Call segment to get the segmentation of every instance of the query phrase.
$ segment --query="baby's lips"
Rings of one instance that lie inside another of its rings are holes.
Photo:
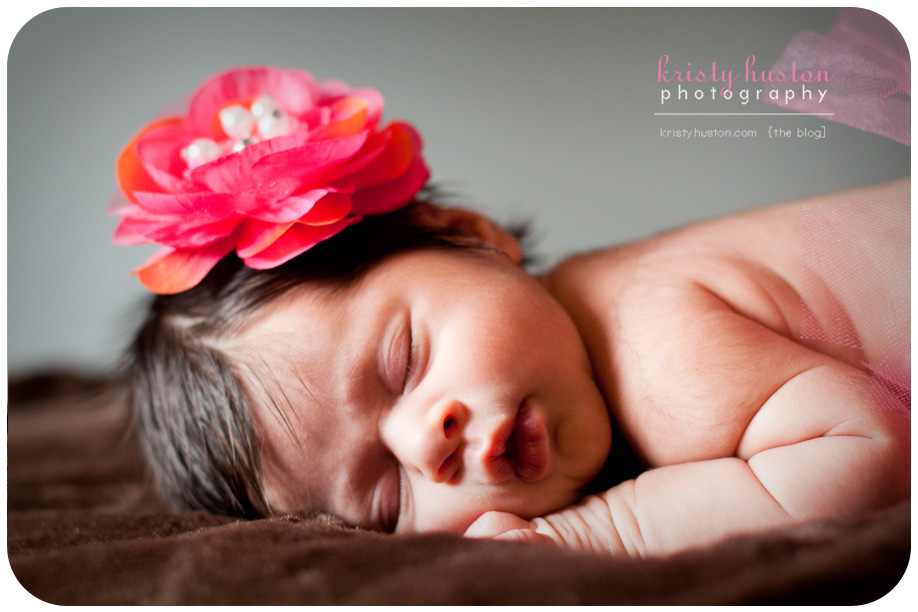
[[[482,465],[485,476],[490,484],[501,484],[511,479],[515,471],[515,465],[507,455],[507,448],[508,442],[515,429],[517,421],[515,417],[501,426],[493,435],[482,456]]]
[[[500,484],[512,478],[514,474],[523,481],[532,482],[540,480],[549,474],[551,460],[548,434],[543,415],[527,403],[523,402],[514,418],[503,425],[496,431],[483,457],[483,466],[491,484]]]
[[[515,449],[514,465],[517,476],[524,481],[536,481],[545,477],[548,473],[550,466],[550,449],[547,429],[542,415],[530,406],[524,406],[519,415],[514,433]]]

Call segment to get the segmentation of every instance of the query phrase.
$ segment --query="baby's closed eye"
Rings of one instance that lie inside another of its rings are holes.
[[[395,395],[399,395],[403,393],[407,385],[412,366],[413,340],[410,318],[406,313],[394,324],[385,344],[385,352],[381,366],[381,377],[386,388]]]
[[[380,499],[377,511],[379,516],[378,523],[383,531],[390,533],[394,532],[397,528],[401,513],[402,501],[405,485],[401,467],[395,460],[389,465],[379,483]]]
[[[393,518],[387,526],[386,532],[393,533],[398,530],[400,526],[404,526],[405,518],[410,505],[410,482],[406,472],[403,466],[397,464],[395,472],[397,488],[394,490],[392,502],[394,511],[391,515]]]

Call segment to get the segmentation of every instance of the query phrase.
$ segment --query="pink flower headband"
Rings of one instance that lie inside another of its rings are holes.
[[[198,284],[220,259],[234,250],[251,269],[275,268],[368,215],[387,213],[407,205],[430,176],[421,154],[421,139],[411,124],[395,122],[377,130],[384,98],[375,89],[352,89],[340,81],[316,82],[308,72],[270,68],[243,68],[216,75],[205,82],[192,96],[185,116],[160,119],[143,128],[120,155],[116,166],[120,187],[130,202],[112,212],[122,217],[112,240],[117,245],[157,243],[164,247],[134,272],[150,291],[164,294],[181,292]]]

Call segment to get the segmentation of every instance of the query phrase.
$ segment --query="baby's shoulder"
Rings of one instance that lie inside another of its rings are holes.
[[[700,247],[688,240],[646,242],[579,257],[562,264],[554,289],[580,330],[594,365],[600,387],[639,456],[651,466],[731,456],[750,421],[778,387],[801,370],[815,365],[811,353],[799,351],[800,346],[791,339],[795,307],[800,305],[793,288],[776,270],[728,249]]]
[[[547,278],[550,289],[576,319],[594,319],[592,327],[614,325],[640,329],[662,327],[673,315],[685,323],[686,316],[703,317],[706,312],[726,307],[782,335],[788,336],[794,333],[799,317],[799,299],[793,274],[799,263],[798,237],[782,223],[775,223],[783,211],[766,210],[689,227],[645,240],[571,257],[555,268]],[[774,231],[763,230],[763,225],[773,224]],[[685,311],[690,302],[692,311]]]

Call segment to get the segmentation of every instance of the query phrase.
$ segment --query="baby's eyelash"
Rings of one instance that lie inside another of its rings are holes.
[[[395,471],[395,481],[394,486],[389,487],[388,492],[391,497],[388,501],[387,505],[388,511],[383,522],[383,528],[388,533],[393,533],[396,531],[404,510],[406,490],[406,477],[397,462],[394,467]]]
[[[397,468],[396,470],[397,486],[395,491],[396,497],[395,507],[396,511],[394,517],[394,523],[391,527],[391,531],[393,532],[397,529],[399,521],[401,517],[402,507],[402,495],[404,484],[402,481],[402,477],[401,470]]]
[[[402,388],[403,392],[405,390],[412,373],[414,365],[414,339],[412,330],[410,324],[408,327],[408,343],[406,360]]]

